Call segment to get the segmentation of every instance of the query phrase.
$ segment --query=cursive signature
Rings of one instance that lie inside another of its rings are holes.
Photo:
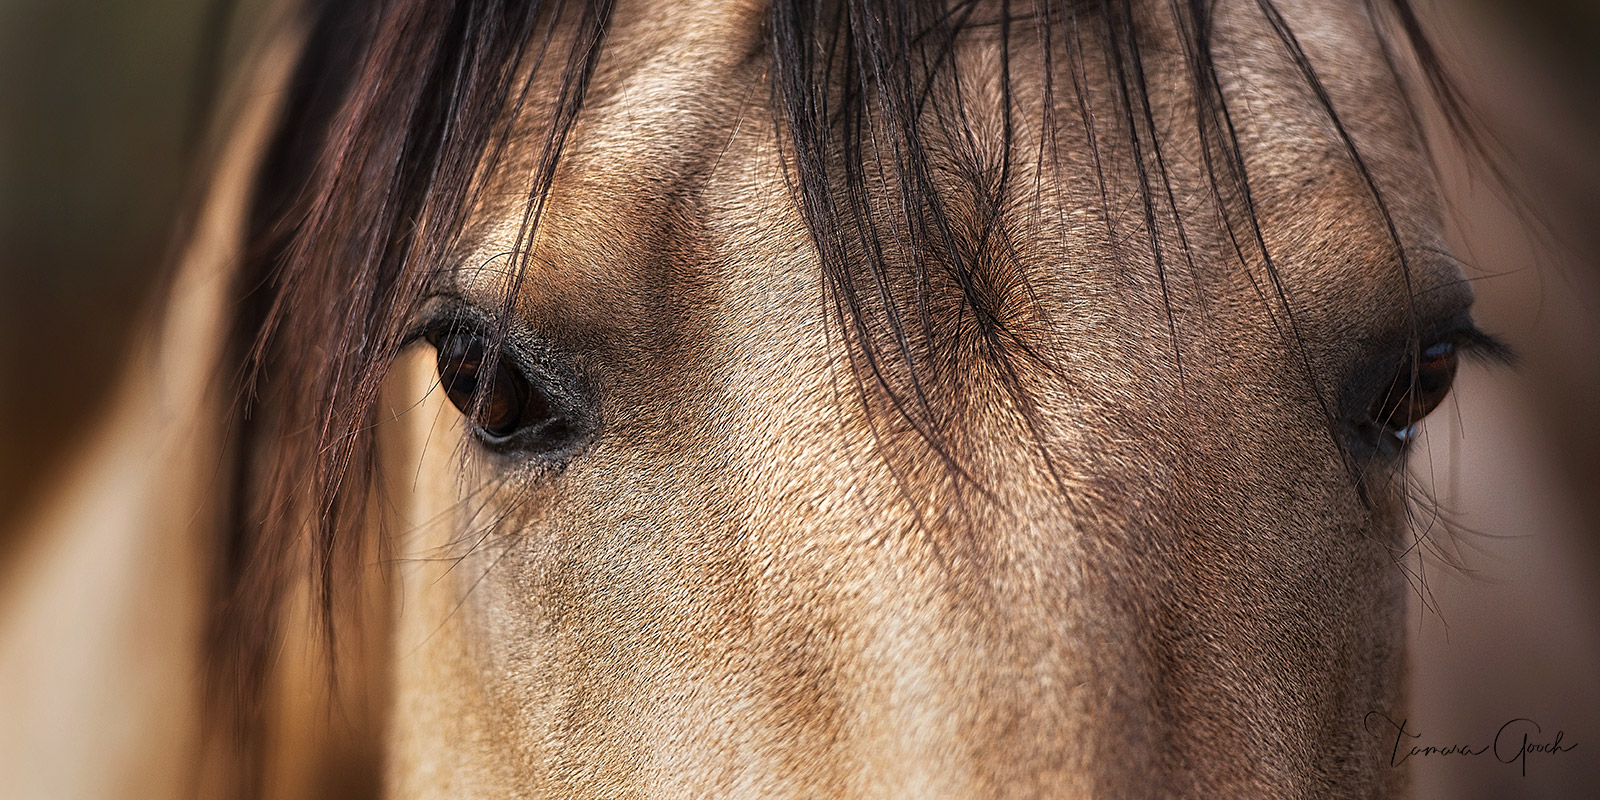
[[[1491,742],[1482,745],[1452,744],[1442,746],[1409,744],[1408,740],[1420,740],[1421,734],[1407,729],[1408,719],[1397,722],[1382,712],[1374,711],[1365,716],[1364,725],[1369,733],[1379,735],[1373,730],[1374,718],[1381,719],[1395,734],[1389,765],[1397,767],[1413,756],[1481,756],[1489,754],[1502,763],[1519,765],[1523,777],[1527,776],[1527,762],[1529,754],[1558,754],[1576,749],[1577,743],[1563,744],[1564,731],[1558,730],[1550,741],[1532,741],[1530,737],[1543,734],[1542,729],[1534,720],[1526,718],[1512,719],[1501,726]]]

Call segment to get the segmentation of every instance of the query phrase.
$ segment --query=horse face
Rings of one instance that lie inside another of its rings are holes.
[[[1361,12],[1309,0],[1282,7],[1343,126],[1335,126],[1266,15],[1249,3],[1219,7],[1212,42],[1250,193],[1215,184],[1206,166],[1226,156],[1197,133],[1195,87],[1178,29],[1152,8],[1141,54],[1150,112],[1118,117],[1118,65],[1101,34],[1085,30],[1080,78],[1046,97],[1044,50],[1010,45],[1011,98],[1000,93],[998,26],[974,24],[957,41],[967,139],[930,134],[931,177],[973,288],[857,269],[856,317],[840,284],[828,284],[772,117],[764,9],[741,3],[623,4],[532,239],[520,238],[527,166],[511,157],[493,174],[449,268],[456,276],[415,321],[430,334],[406,353],[385,391],[400,414],[380,430],[391,521],[403,559],[389,771],[399,795],[837,796],[1198,796],[1388,794],[1401,785],[1362,720],[1402,705],[1401,437],[1394,421],[1372,419],[1420,351],[1460,337],[1470,296],[1439,251],[1425,158],[1370,20]],[[480,351],[506,308],[511,320],[498,361]],[[1032,41],[1037,18],[1012,22],[1011,41]],[[924,245],[944,265],[958,260],[938,241]],[[531,151],[544,133],[530,126],[519,146]]]

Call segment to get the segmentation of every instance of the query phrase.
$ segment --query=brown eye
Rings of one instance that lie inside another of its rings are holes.
[[[438,351],[437,364],[441,385],[452,403],[477,426],[484,435],[493,440],[505,439],[521,429],[548,417],[549,411],[544,399],[513,366],[505,355],[495,359],[493,376],[485,375],[489,365],[483,337],[469,332],[457,332],[441,336],[435,343]]]
[[[1403,441],[1409,440],[1416,432],[1416,425],[1442,402],[1450,390],[1459,363],[1455,344],[1446,342],[1433,345],[1422,350],[1414,362],[1398,375],[1373,410],[1371,418],[1380,428]]]

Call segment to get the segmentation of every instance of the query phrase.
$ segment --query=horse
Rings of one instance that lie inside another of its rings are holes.
[[[1433,101],[1472,139],[1462,101],[1405,0],[1198,0],[1189,3],[852,0],[365,1],[307,4],[263,46],[218,150],[160,321],[84,471],[42,529],[124,531],[112,544],[65,534],[8,602],[0,664],[43,635],[40,609],[140,604],[115,646],[140,650],[142,668],[76,684],[84,698],[16,701],[18,716],[127,707],[154,746],[90,771],[42,755],[22,786],[43,795],[996,797],[1401,796],[1407,784],[1370,719],[1403,716],[1408,569],[1406,453],[1467,357],[1504,361],[1506,349],[1471,321],[1471,289],[1444,244],[1419,108]],[[75,664],[108,657],[84,631]]]

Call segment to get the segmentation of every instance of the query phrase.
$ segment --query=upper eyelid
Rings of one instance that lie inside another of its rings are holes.
[[[1424,347],[1433,342],[1450,341],[1460,354],[1490,363],[1513,367],[1519,359],[1514,349],[1502,340],[1482,330],[1468,314],[1461,314],[1451,320],[1443,330],[1423,342]]]
[[[490,315],[461,295],[451,292],[439,292],[424,298],[416,315],[401,343],[402,348],[444,330],[471,330],[493,338],[495,327]]]
[[[462,299],[452,293],[439,292],[430,294],[422,298],[401,342],[400,347],[405,348],[419,340],[427,337],[438,328],[440,322],[452,316],[451,310],[462,306]]]

